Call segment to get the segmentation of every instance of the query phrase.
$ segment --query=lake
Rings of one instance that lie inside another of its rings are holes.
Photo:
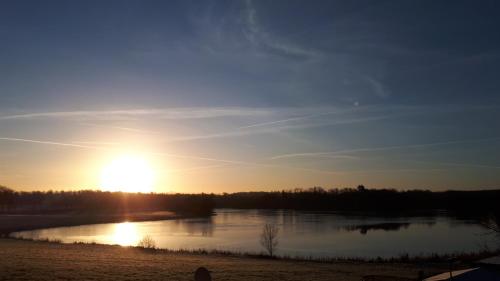
[[[363,257],[367,258],[400,256],[401,254],[420,255],[435,253],[444,254],[464,251],[468,252],[482,250],[487,246],[492,247],[498,245],[493,235],[487,235],[487,230],[471,220],[460,219],[444,215],[432,216],[391,217],[351,215],[336,213],[291,211],[287,210],[249,210],[217,209],[214,216],[207,218],[194,218],[159,221],[115,223],[53,228],[13,233],[13,236],[22,238],[60,240],[65,243],[80,242],[89,242],[135,246],[146,235],[150,236],[159,248],[178,249],[209,249],[259,253],[263,251],[259,241],[262,227],[265,223],[276,224],[279,228],[279,238],[278,255],[285,255],[307,257]]]

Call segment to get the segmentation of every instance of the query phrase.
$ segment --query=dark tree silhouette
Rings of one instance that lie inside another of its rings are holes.
[[[276,251],[276,249],[278,245],[278,237],[279,228],[274,224],[265,224],[262,231],[261,235],[260,240],[261,245],[265,248],[269,255],[269,256],[273,257]]]
[[[500,217],[499,217],[496,215],[490,215],[487,219],[483,220],[481,224],[485,227],[492,231],[494,233],[500,236]]]

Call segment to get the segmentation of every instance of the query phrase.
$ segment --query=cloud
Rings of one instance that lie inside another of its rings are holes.
[[[279,39],[268,32],[263,30],[258,21],[257,11],[252,0],[246,0],[245,3],[246,8],[245,11],[245,20],[247,28],[245,35],[248,41],[256,47],[260,47],[262,51],[266,49],[272,53],[299,58],[304,58],[309,59],[318,57],[322,55],[320,52],[299,46],[299,45],[290,43]]]

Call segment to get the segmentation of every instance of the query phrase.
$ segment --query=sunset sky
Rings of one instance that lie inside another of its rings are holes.
[[[156,192],[229,192],[321,186],[326,188],[364,185],[371,187],[450,189],[500,188],[500,1],[122,1],[22,1],[0,2],[0,184],[19,190],[99,189],[103,187],[102,175],[119,157],[131,157],[153,175],[152,190]]]

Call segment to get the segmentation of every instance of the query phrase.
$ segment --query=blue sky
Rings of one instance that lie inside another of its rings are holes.
[[[362,184],[378,187],[447,189],[452,188],[492,188],[500,185],[500,110],[500,82],[498,78],[500,58],[499,3],[494,1],[81,1],[3,1],[0,5],[0,151],[0,183],[20,189],[45,189],[98,188],[99,183],[95,175],[103,164],[119,154],[132,152],[147,155],[155,165],[158,175],[156,191],[217,191],[262,190],[315,186],[338,187]]]

